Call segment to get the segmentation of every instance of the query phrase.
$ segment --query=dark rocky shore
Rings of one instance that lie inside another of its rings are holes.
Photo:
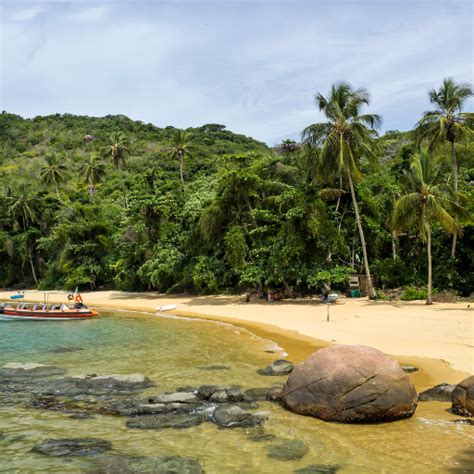
[[[148,394],[156,387],[155,382],[141,374],[68,376],[65,368],[32,363],[9,363],[0,369],[0,407],[12,407],[19,406],[34,409],[56,411],[75,419],[89,419],[101,416],[121,417],[129,430],[151,430],[184,429],[206,423],[214,424],[217,429],[245,429],[248,439],[257,443],[266,443],[266,455],[277,462],[304,458],[309,448],[303,441],[296,439],[283,439],[265,430],[266,416],[258,411],[260,402],[276,403],[295,412],[328,420],[351,422],[387,421],[412,415],[418,402],[418,395],[405,372],[400,366],[378,351],[360,346],[339,346],[318,351],[303,363],[295,366],[289,361],[278,360],[257,372],[277,381],[266,386],[243,390],[239,385],[209,385],[177,387],[174,392]],[[178,456],[137,457],[114,453],[110,441],[92,438],[45,439],[33,448],[32,452],[47,456],[88,458],[93,460],[91,471],[96,473],[139,472],[202,473],[204,468],[197,459]],[[468,417],[473,415],[474,376],[455,386],[442,384],[420,393],[419,400],[452,401],[453,412]],[[341,466],[313,464],[294,472],[301,473],[335,473]],[[290,374],[284,387],[282,377]],[[225,365],[217,370],[229,370]],[[347,353],[351,362],[347,364]]]

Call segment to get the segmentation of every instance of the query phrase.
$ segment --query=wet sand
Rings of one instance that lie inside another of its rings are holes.
[[[467,303],[438,303],[428,307],[422,302],[372,302],[365,299],[353,299],[343,298],[336,304],[330,306],[330,321],[326,322],[327,306],[310,299],[278,302],[254,301],[246,304],[242,296],[216,296],[162,295],[153,292],[135,293],[112,291],[101,291],[82,294],[87,305],[133,310],[154,311],[157,306],[174,304],[178,307],[172,313],[177,315],[224,321],[249,329],[260,336],[274,340],[289,354],[289,358],[296,362],[301,361],[316,349],[331,344],[362,344],[371,346],[394,356],[404,365],[414,365],[422,370],[412,377],[419,390],[440,382],[456,383],[469,374],[474,373],[474,313]],[[25,301],[43,300],[43,292],[25,291]],[[50,292],[49,301],[65,301],[67,292]],[[0,292],[0,300],[6,301],[11,293]]]

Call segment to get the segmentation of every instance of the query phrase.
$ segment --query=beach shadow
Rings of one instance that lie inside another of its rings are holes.
[[[444,312],[449,311],[454,311],[452,310],[468,312],[473,311],[473,308],[468,307],[462,308],[457,307],[449,308],[438,308],[434,307],[433,309],[436,311]]]

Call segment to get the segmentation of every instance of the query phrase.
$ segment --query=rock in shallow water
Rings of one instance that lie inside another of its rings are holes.
[[[260,375],[271,376],[278,376],[290,374],[294,367],[292,362],[285,360],[281,359],[274,362],[263,369],[260,369],[256,372]]]
[[[267,447],[267,456],[270,458],[285,461],[294,460],[302,458],[308,451],[308,447],[303,441],[299,440],[285,440],[281,443],[276,445],[272,445]]]
[[[470,376],[459,383],[454,389],[451,395],[452,399],[452,409],[453,413],[463,416],[467,416],[470,417],[474,416],[474,376]]]
[[[277,401],[281,400],[281,393],[282,389],[281,386],[276,386],[272,387],[266,387],[249,389],[244,392],[244,400],[249,402],[262,401]]]
[[[56,375],[63,375],[68,371],[63,368],[43,364],[10,362],[4,365],[0,370],[0,378],[27,377],[44,377]]]
[[[158,395],[154,397],[150,398],[150,403],[164,403],[162,404],[171,403],[196,403],[200,400],[192,393],[188,392],[174,392],[172,393],[167,393]]]
[[[76,456],[83,457],[94,456],[98,454],[112,449],[112,443],[106,440],[91,438],[68,438],[64,439],[52,439],[45,441],[34,447],[31,451],[34,452],[56,457],[65,456]]]
[[[314,416],[326,421],[353,422],[367,422],[388,421],[411,416],[415,411],[417,404],[417,393],[407,374],[403,372],[398,363],[392,360],[380,351],[369,347],[357,345],[327,347],[316,352],[305,361],[295,367],[283,389],[283,399],[288,408],[299,414]]]
[[[243,401],[244,397],[241,391],[241,387],[236,385],[226,386],[208,385],[204,385],[199,387],[197,391],[197,397],[202,400],[206,401],[208,400],[213,402],[218,403],[234,402]]]
[[[245,411],[237,405],[221,405],[215,409],[212,415],[212,421],[219,426],[229,428],[256,426],[264,423],[264,419],[262,416],[254,415]]]
[[[85,350],[81,347],[59,347],[50,350],[47,352],[54,353],[70,353],[82,351]]]
[[[209,419],[209,414],[200,412],[174,412],[162,414],[139,416],[134,418],[130,418],[126,423],[127,428],[147,429],[160,430],[169,428],[180,429],[199,425]]]
[[[455,387],[455,385],[444,383],[442,383],[420,393],[419,398],[420,401],[428,401],[451,402],[451,395]]]
[[[115,456],[108,456],[98,462],[97,467],[91,470],[89,474],[155,474],[201,474],[203,471],[199,462],[194,459],[178,456],[135,457]]]
[[[295,470],[293,474],[334,474],[340,469],[339,465],[314,464]]]
[[[407,373],[414,373],[420,370],[416,367],[412,366],[401,366],[402,370]]]

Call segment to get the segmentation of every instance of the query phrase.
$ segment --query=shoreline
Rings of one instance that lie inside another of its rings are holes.
[[[340,302],[330,307],[330,323],[326,322],[326,307],[313,300],[244,303],[241,296],[216,296],[164,295],[152,292],[135,293],[112,291],[82,293],[87,305],[105,308],[151,312],[157,307],[175,303],[178,308],[169,313],[173,315],[227,323],[249,330],[258,336],[274,341],[288,353],[288,358],[296,363],[302,361],[317,349],[334,344],[362,344],[372,346],[386,353],[404,365],[413,365],[421,370],[410,375],[419,390],[444,382],[457,383],[474,372],[473,329],[473,312],[466,303],[439,303],[429,307],[420,302],[407,303],[391,302],[370,302],[364,299],[353,299],[341,298]],[[25,301],[43,301],[43,292],[31,290],[25,292]],[[67,296],[67,292],[51,291],[48,298],[52,302],[63,302]],[[7,301],[11,292],[0,292],[0,300]]]

